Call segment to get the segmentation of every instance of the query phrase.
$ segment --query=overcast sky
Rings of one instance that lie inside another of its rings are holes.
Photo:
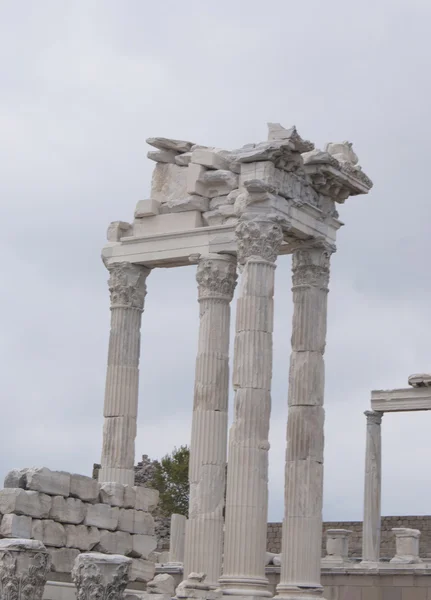
[[[338,250],[332,261],[326,367],[325,519],[362,519],[365,436],[365,416],[371,389],[405,387],[410,373],[431,371],[430,166],[431,49],[429,40],[430,0],[293,1],[285,0],[205,0],[49,1],[0,0],[0,154],[2,292],[0,296],[1,340],[0,480],[10,468],[36,465],[88,474],[100,459],[104,386],[110,314],[106,271],[99,257],[109,222],[132,219],[136,201],[148,197],[153,163],[147,159],[146,137],[168,136],[228,149],[266,139],[266,121],[298,126],[300,134],[322,148],[325,142],[350,140],[374,186],[370,195],[351,198],[339,210],[344,226],[338,233]],[[189,441],[198,322],[194,266],[173,270],[158,270],[150,274],[145,312],[143,316],[137,459],[144,453],[156,458]],[[431,514],[431,413],[385,415],[383,422],[383,514]],[[283,512],[284,456],[291,325],[290,257],[280,257],[276,274],[273,393],[271,432],[269,521],[281,520]]]

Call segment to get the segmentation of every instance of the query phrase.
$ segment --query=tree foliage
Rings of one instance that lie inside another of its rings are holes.
[[[189,449],[186,445],[179,448],[174,448],[173,452],[164,456],[160,461],[154,461],[154,469],[151,480],[148,485],[158,490],[160,494],[159,508],[160,512],[168,516],[174,513],[188,516],[189,492],[188,470],[189,464]]]

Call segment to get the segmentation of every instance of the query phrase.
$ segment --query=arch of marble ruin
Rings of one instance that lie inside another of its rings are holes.
[[[382,449],[381,426],[383,415],[387,413],[431,410],[431,374],[415,374],[408,377],[408,382],[411,387],[407,388],[388,390],[377,390],[371,392],[371,410],[365,412],[367,421],[364,497],[363,538],[362,563],[373,565],[378,563],[380,559],[382,463]]]
[[[294,315],[290,364],[285,483],[285,513],[283,531],[281,578],[276,593],[281,597],[308,599],[320,595],[324,424],[324,360],[330,256],[335,251],[336,233],[341,225],[335,205],[353,195],[366,194],[372,187],[349,143],[328,144],[323,152],[301,138],[294,127],[288,130],[277,124],[269,124],[269,140],[231,151],[195,145],[191,142],[153,137],[146,141],[156,149],[147,155],[156,162],[152,181],[151,198],[138,202],[132,223],[111,223],[102,256],[108,270],[111,301],[111,327],[104,410],[103,447],[99,480],[132,484],[138,401],[140,329],[148,276],[153,268],[196,264],[200,321],[190,451],[190,507],[186,534],[184,574],[206,573],[209,586],[220,585],[225,595],[270,596],[265,571],[268,483],[268,437],[271,397],[274,272],[278,255],[292,253]],[[235,391],[234,418],[228,441],[229,335],[230,305],[240,270],[232,382]],[[223,519],[227,445],[229,453],[225,515]]]

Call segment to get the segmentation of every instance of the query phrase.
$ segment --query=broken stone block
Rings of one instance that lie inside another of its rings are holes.
[[[66,547],[66,533],[63,525],[52,520],[43,520],[33,519],[32,525],[31,538],[42,541],[46,546],[62,547]]]
[[[147,158],[156,162],[161,163],[168,163],[175,164],[175,157],[178,155],[175,152],[167,150],[161,150],[157,151],[149,151],[147,154]]]
[[[136,500],[135,509],[146,512],[150,512],[155,509],[159,501],[159,491],[154,489],[141,486],[133,486],[136,493]]]
[[[175,163],[180,166],[188,166],[191,161],[192,152],[189,152],[181,154],[175,156]]]
[[[111,506],[123,507],[124,503],[124,485],[119,483],[113,482],[108,482],[100,485],[100,501],[105,504],[109,504]]]
[[[27,516],[21,516],[14,514],[5,514],[1,520],[0,531],[0,536],[10,538],[19,538],[30,539],[32,536],[32,518]]]
[[[144,199],[146,200],[141,200],[137,203],[134,215],[135,218],[145,218],[145,217],[158,215],[160,212],[160,203],[158,200],[150,199]]]
[[[132,235],[131,231],[132,227],[130,223],[119,221],[114,221],[116,222],[111,222],[107,230],[107,241],[112,242],[117,242],[121,240],[121,238],[126,237]]]
[[[87,552],[92,550],[100,542],[100,531],[95,527],[88,527],[84,525],[65,525],[66,537],[66,547],[71,548],[75,548]]]
[[[155,536],[151,535],[136,534],[131,536],[132,538],[132,552],[130,555],[138,558],[142,557],[143,558],[148,559],[151,553],[156,549],[157,545],[157,539]]]
[[[207,211],[209,207],[209,199],[201,196],[195,195],[190,195],[184,198],[175,200],[170,200],[166,203],[168,208],[171,213],[182,212],[196,210],[203,212]]]
[[[205,224],[209,226],[214,226],[221,225],[223,222],[223,217],[219,211],[217,210],[213,210],[206,212],[202,213],[202,217],[204,224]]]
[[[225,195],[221,196],[217,196],[209,201],[209,209],[210,211],[215,210],[220,206],[222,205],[233,204],[233,202],[228,202],[227,197],[228,199],[228,195]]]
[[[154,535],[154,519],[150,513],[131,509],[120,509],[119,515],[118,528],[119,530],[137,534]]]
[[[52,507],[50,513],[50,518],[64,523],[79,524],[83,522],[86,514],[86,506],[80,499],[74,498],[65,498],[61,496],[55,496],[52,500]]]
[[[227,194],[238,187],[238,176],[230,171],[226,170],[217,170],[213,171],[207,171],[203,176],[202,182],[198,181],[196,185],[196,193],[211,198],[218,196]]]
[[[156,575],[153,580],[149,581],[147,585],[147,589],[150,594],[165,594],[170,596],[170,597],[174,596],[175,590],[175,581],[173,577],[167,573],[161,573]]]
[[[146,141],[148,144],[160,150],[170,150],[182,153],[189,152],[194,145],[192,142],[167,138],[159,137],[154,137],[150,138],[147,138]]]
[[[184,197],[188,195],[187,188],[187,173],[189,169],[177,165],[157,163],[153,171],[150,197],[162,203],[166,202],[173,199]]]
[[[117,528],[119,515],[119,507],[111,507],[105,504],[96,504],[87,506],[87,514],[83,523],[88,526],[93,526],[101,529],[114,530]]]
[[[205,196],[205,189],[202,183],[204,175],[207,171],[207,169],[200,165],[194,163],[190,163],[186,171],[187,175],[187,180],[186,184],[187,188],[187,193],[191,195],[198,195]]]
[[[27,484],[27,489],[38,491],[55,496],[59,495],[68,497],[70,492],[70,474],[65,472],[57,471],[52,471],[47,468],[44,467],[40,468],[34,468],[28,469],[26,476]]]
[[[94,503],[98,501],[99,493],[99,483],[94,479],[90,477],[82,475],[76,474],[72,474],[70,482],[70,496],[78,498],[83,501],[86,502]]]
[[[204,149],[202,148],[198,148],[192,152],[191,158],[191,162],[197,164],[201,165],[210,169],[220,170],[229,170],[230,161],[221,155],[217,150],[208,148]]]
[[[220,205],[217,210],[224,218],[232,217],[236,217],[235,209],[233,204],[227,204],[223,205]]]
[[[134,487],[128,485],[124,485],[124,507],[127,508],[135,508],[136,502],[136,491]]]
[[[4,482],[4,488],[20,488],[25,489],[26,485],[26,475],[27,469],[12,469],[6,476]]]
[[[58,573],[71,573],[73,566],[75,560],[79,554],[79,550],[71,548],[65,548],[57,549],[47,548],[52,560],[51,570]]]
[[[147,582],[154,578],[155,570],[155,565],[154,563],[144,559],[139,559],[133,558],[130,576],[130,581]]]
[[[18,515],[25,515],[37,518],[47,518],[50,512],[52,501],[51,497],[45,494],[38,493],[40,492],[24,490],[20,488],[7,488],[0,491],[0,513],[5,514],[14,513]]]
[[[100,540],[95,549],[95,551],[110,554],[130,555],[132,552],[132,537],[129,533],[121,531],[112,532],[106,531],[102,531],[100,534]]]

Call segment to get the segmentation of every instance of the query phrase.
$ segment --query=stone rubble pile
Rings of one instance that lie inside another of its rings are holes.
[[[118,554],[130,557],[132,561],[130,577],[132,581],[150,581],[153,577],[155,568],[152,554],[157,545],[152,513],[158,502],[158,491],[148,488],[112,483],[100,484],[90,477],[42,468],[31,468],[11,471],[5,478],[4,489],[0,491],[0,538],[22,538],[40,540],[46,547],[52,559],[52,570],[61,573],[70,573],[75,559],[80,553],[92,551],[107,554]]]

